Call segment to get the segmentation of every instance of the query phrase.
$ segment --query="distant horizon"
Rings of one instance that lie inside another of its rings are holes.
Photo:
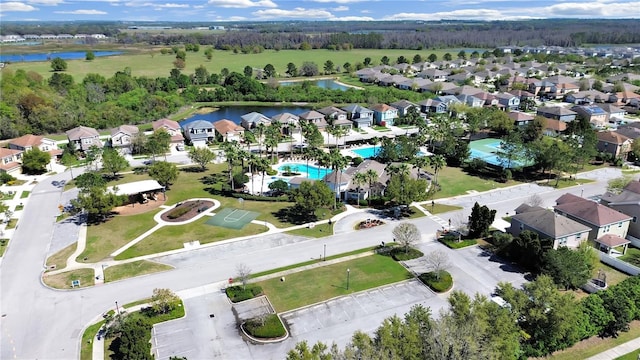
[[[533,2],[526,0],[429,0],[399,1],[383,0],[236,0],[27,0],[13,1],[0,2],[0,20],[4,22],[33,22],[104,21],[145,23],[154,22],[175,22],[212,23],[237,22],[331,21],[503,21],[561,19],[640,19],[639,15],[630,9],[640,9],[640,1],[626,0],[599,0],[583,2],[573,1],[563,2],[544,0]]]

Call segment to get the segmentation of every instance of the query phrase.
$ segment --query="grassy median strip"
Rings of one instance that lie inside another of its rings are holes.
[[[67,263],[67,259],[71,256],[76,249],[78,243],[73,243],[55,253],[47,258],[46,263],[47,268],[51,267],[55,265],[55,270],[59,270],[65,268]]]
[[[44,274],[43,279],[45,284],[53,288],[60,289],[72,289],[71,283],[75,280],[80,280],[80,288],[92,286],[95,284],[94,271],[93,269],[77,269],[53,275]]]
[[[413,277],[407,270],[391,258],[380,255],[372,255],[287,275],[284,282],[277,278],[267,280],[255,283],[262,287],[277,312],[282,312],[298,308],[335,297],[369,289],[388,284],[408,279]]]
[[[5,238],[1,238],[3,239],[0,239],[0,256],[1,258],[4,254],[4,252],[5,252],[9,242],[9,239]]]
[[[292,230],[286,232],[287,234],[296,235],[314,238],[320,238],[328,236],[333,235],[333,224],[324,223],[326,224],[318,224],[312,228],[308,227]]]
[[[93,360],[93,341],[101,327],[104,325],[105,321],[103,320],[99,322],[90,326],[84,331],[81,342],[81,347],[80,360]]]
[[[436,203],[432,206],[431,204],[425,204],[424,203],[423,208],[428,211],[432,214],[438,214],[459,210],[463,208],[459,206],[449,205]]]
[[[145,260],[143,260],[107,267],[104,271],[104,276],[105,282],[109,282],[144,275],[173,269],[173,267],[168,265]]]

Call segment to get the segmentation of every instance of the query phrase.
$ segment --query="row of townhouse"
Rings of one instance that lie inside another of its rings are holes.
[[[37,148],[52,155],[53,157],[57,157],[61,155],[62,151],[58,149],[56,141],[42,136],[28,134],[8,141],[8,147],[4,147],[0,148],[0,172],[5,172],[13,175],[21,172],[22,156],[24,152]]]

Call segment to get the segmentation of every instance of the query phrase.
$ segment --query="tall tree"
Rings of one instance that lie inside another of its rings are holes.
[[[490,210],[486,205],[480,206],[476,201],[469,217],[469,226],[470,236],[476,237],[481,236],[486,236],[491,225],[495,219],[496,210]]]
[[[334,195],[331,189],[324,183],[320,181],[303,181],[298,189],[294,190],[293,194],[293,198],[297,206],[305,213],[309,216],[315,216],[315,211],[320,208],[330,206],[332,203]]]
[[[66,71],[68,66],[66,61],[59,57],[55,57],[55,58],[51,60],[51,67],[54,72],[62,71]]]
[[[150,177],[154,179],[163,186],[167,188],[177,180],[179,174],[179,170],[175,164],[163,161],[157,161],[150,165],[148,169],[148,173]]]
[[[417,243],[421,238],[421,234],[417,226],[412,223],[405,222],[397,225],[392,231],[392,233],[394,236],[394,241],[396,242],[404,249],[405,253],[408,252],[409,248]]]
[[[30,150],[25,151],[22,155],[22,169],[25,174],[39,174],[43,173],[47,171],[46,167],[50,162],[51,158],[49,153],[42,151],[37,147],[34,147]]]
[[[207,147],[193,147],[189,152],[189,158],[194,162],[200,166],[202,171],[205,171],[208,164],[216,158],[216,154]]]
[[[119,172],[124,170],[129,166],[129,162],[116,150],[112,148],[108,147],[103,150],[102,157],[102,167],[103,171],[110,173],[115,178]]]

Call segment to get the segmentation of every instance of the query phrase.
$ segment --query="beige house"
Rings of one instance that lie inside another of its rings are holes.
[[[19,150],[4,148],[0,148],[0,172],[5,172],[9,174],[16,174],[20,173],[21,169],[21,159],[23,151]]]
[[[95,146],[101,148],[103,147],[103,143],[101,141],[99,137],[100,136],[97,130],[93,128],[82,126],[80,126],[67,131],[66,133],[69,143],[73,145],[76,150],[86,151]]]
[[[552,211],[536,206],[530,206],[526,204],[522,204],[516,210],[516,215],[512,216],[511,221],[511,226],[506,230],[515,237],[519,236],[521,232],[527,230],[532,231],[538,234],[540,238],[547,238],[553,240],[553,248],[556,249],[560,246],[565,246],[571,248],[576,248],[583,242],[589,238],[590,227],[574,220],[557,214]]]
[[[118,127],[111,130],[111,147],[119,149],[130,154],[133,140],[139,133],[139,129],[137,126],[129,125],[122,125]]]
[[[36,147],[45,152],[49,152],[58,149],[56,141],[40,136],[29,134],[27,134],[9,141],[9,148],[12,149],[24,151],[30,150]]]
[[[156,121],[152,122],[152,127],[154,131],[159,130],[157,129],[162,129],[168,132],[171,136],[171,144],[184,144],[184,137],[180,125],[175,121],[168,119],[164,118]]]
[[[565,216],[589,227],[592,229],[589,235],[589,239],[594,241],[608,234],[615,235],[623,239],[626,238],[629,227],[632,220],[632,216],[627,215],[601,204],[567,193],[556,200],[557,205],[554,207],[555,213],[560,215]]]
[[[222,119],[212,123],[216,133],[218,133],[221,137],[223,141],[234,141],[241,142],[245,129],[241,126],[231,121],[226,119]]]
[[[625,136],[614,131],[603,131],[596,134],[598,140],[597,144],[597,148],[599,152],[605,152],[610,154],[614,157],[626,158],[627,154],[631,151],[631,148],[633,140]]]

